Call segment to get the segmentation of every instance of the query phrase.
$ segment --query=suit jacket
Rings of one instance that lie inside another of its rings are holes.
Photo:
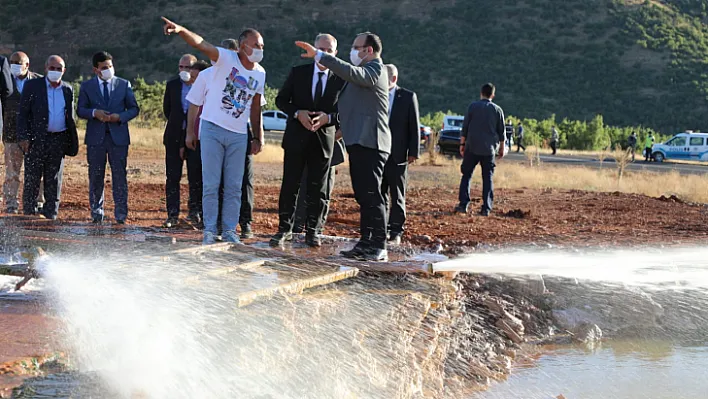
[[[166,145],[170,144],[185,147],[186,131],[183,127],[187,120],[187,114],[183,112],[181,96],[182,88],[182,80],[178,77],[167,81],[163,102],[163,111],[167,121],[163,138],[163,144]]]
[[[3,127],[3,121],[5,113],[3,108],[6,103],[7,99],[13,94],[12,77],[10,67],[7,58],[0,56],[0,138],[2,137],[4,128]]]
[[[346,150],[345,148],[345,144],[343,140],[338,140],[340,141],[335,141],[333,154],[331,161],[330,166],[336,166],[343,163],[345,159]]]
[[[139,108],[130,84],[127,80],[116,77],[112,80],[113,89],[109,98],[109,104],[105,104],[102,88],[99,84],[98,78],[94,77],[81,84],[78,102],[78,116],[88,120],[86,129],[85,144],[90,145],[102,145],[106,132],[106,124],[110,130],[111,138],[116,146],[126,146],[130,144],[128,122],[138,116]],[[103,123],[93,117],[92,112],[97,109],[119,114],[121,120],[116,123]]]
[[[2,136],[2,141],[6,143],[13,143],[17,142],[17,116],[19,109],[21,94],[17,89],[16,80],[11,78],[12,84],[13,92],[3,104],[4,114],[4,133]],[[27,81],[39,78],[43,78],[43,76],[32,72],[28,72]]]
[[[338,104],[339,116],[343,137],[346,145],[359,145],[386,153],[391,153],[391,135],[388,124],[388,76],[381,59],[375,59],[362,66],[356,67],[324,52],[319,62],[347,82],[341,91]]]
[[[47,79],[34,79],[25,83],[20,101],[19,109],[17,115],[17,137],[18,141],[29,141],[31,145],[41,143],[47,135],[48,122],[49,118],[49,107],[47,93]],[[74,95],[72,86],[62,80],[61,85],[64,96],[65,104],[65,121],[69,137],[66,146],[63,150],[65,155],[74,156],[78,154],[78,135],[75,121],[74,100]]]
[[[420,130],[418,101],[415,93],[409,90],[397,86],[394,96],[393,104],[389,121],[392,142],[391,151],[388,162],[394,162],[400,164],[407,162],[408,156],[412,156],[419,157],[420,147]]]
[[[343,80],[330,72],[324,92],[316,106],[312,94],[312,80],[315,64],[313,63],[293,67],[275,100],[277,107],[288,115],[288,119],[282,142],[282,148],[291,151],[299,151],[304,150],[314,134],[318,139],[325,158],[332,158],[338,117],[337,106],[340,92],[344,84]],[[314,133],[306,129],[294,116],[297,110],[319,111],[330,115],[331,122]]]

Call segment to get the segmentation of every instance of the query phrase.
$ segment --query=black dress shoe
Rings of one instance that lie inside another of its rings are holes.
[[[270,247],[279,247],[284,245],[286,241],[292,241],[292,233],[290,232],[277,232],[271,239],[269,243]]]
[[[388,260],[387,249],[370,248],[362,251],[361,254],[356,257],[356,259],[364,261],[381,262],[387,262]]]
[[[356,259],[364,253],[368,248],[368,246],[358,244],[354,245],[356,246],[351,250],[345,251],[341,251],[340,254],[344,257],[352,259]]]
[[[460,205],[457,205],[454,210],[455,213],[461,213],[465,214],[469,212],[468,211],[467,207],[464,207]]]
[[[249,223],[244,225],[241,225],[241,231],[240,238],[243,239],[249,239],[254,238],[254,234]]]
[[[119,225],[125,225],[126,223],[127,222],[123,219],[119,219],[121,220],[116,220],[116,223]]]
[[[103,220],[103,218],[101,217],[94,217],[92,221],[93,224],[102,224]]]
[[[392,245],[400,245],[402,237],[402,234],[398,233],[395,233],[391,235],[388,241],[389,244]]]
[[[305,240],[306,244],[311,247],[321,247],[322,245],[321,239],[319,235],[311,234],[307,234]]]
[[[163,223],[163,227],[168,228],[172,228],[177,226],[179,222],[177,217],[168,217],[168,219]]]
[[[488,210],[482,210],[479,212],[479,216],[488,217],[490,215],[490,211]]]

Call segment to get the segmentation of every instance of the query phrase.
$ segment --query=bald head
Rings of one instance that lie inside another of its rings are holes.
[[[389,90],[391,90],[396,87],[398,79],[398,71],[397,67],[393,64],[386,64],[385,67],[386,67],[389,79]]]
[[[190,73],[191,67],[197,60],[197,59],[194,55],[190,54],[184,54],[180,59],[178,69],[179,67],[179,72],[185,71]]]
[[[56,55],[51,55],[45,63],[45,72],[47,77],[53,84],[57,85],[61,82],[61,78],[65,71],[65,62],[60,56]]]
[[[9,61],[13,75],[20,79],[24,79],[27,75],[29,71],[29,58],[26,53],[19,51],[11,54]]]

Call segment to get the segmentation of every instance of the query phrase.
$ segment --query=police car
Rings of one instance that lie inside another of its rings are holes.
[[[689,131],[677,134],[666,142],[659,144],[654,144],[652,151],[652,157],[657,162],[662,162],[666,159],[687,160],[708,161],[708,133],[704,133]]]

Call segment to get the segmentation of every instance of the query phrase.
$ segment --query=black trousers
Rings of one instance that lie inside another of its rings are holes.
[[[309,146],[303,150],[285,150],[283,175],[279,199],[279,232],[292,232],[295,217],[296,205],[300,196],[306,196],[306,226],[308,234],[318,234],[323,228],[324,213],[328,203],[327,177],[330,166],[331,158],[325,158],[318,141],[316,137],[312,137]],[[301,184],[305,168],[307,169],[306,183],[303,190]]]
[[[195,158],[194,151],[185,148],[185,159],[180,158],[180,145],[177,143],[170,143],[165,146],[165,154],[166,180],[165,189],[167,213],[169,218],[178,218],[180,213],[181,199],[180,188],[183,175],[183,167],[186,160],[187,166],[187,175],[190,185],[188,205],[189,209],[189,214],[192,215],[196,202],[199,206],[195,209],[201,209],[201,177],[198,184],[191,184],[197,173],[201,176],[201,157],[198,155],[198,163]],[[195,198],[198,192],[199,198]]]
[[[384,167],[384,172],[382,184],[382,193],[384,198],[386,210],[390,208],[388,220],[388,230],[391,237],[402,235],[406,218],[406,196],[407,178],[408,162],[401,165],[389,160]]]
[[[521,148],[522,149],[523,149],[525,152],[526,148],[523,144],[523,137],[517,137],[517,143],[516,141],[517,147],[517,152],[519,152]]]
[[[202,172],[201,151],[199,141],[194,151],[187,149],[187,159],[189,190],[189,214],[193,216],[196,215],[203,216],[202,203],[202,195],[203,185]],[[247,146],[247,154],[245,164],[244,175],[242,185],[242,199],[239,225],[244,226],[252,223],[252,217],[254,198],[254,191],[253,180],[254,176],[253,165],[253,155],[250,155],[251,147],[251,140],[249,140]],[[223,202],[223,182],[222,180],[219,191],[219,212],[217,220],[217,226],[221,227],[221,205]]]
[[[327,176],[326,185],[327,197],[325,207],[322,213],[321,222],[321,229],[317,233],[322,235],[326,222],[330,207],[331,197],[335,183],[336,170],[336,166],[330,166]],[[299,195],[297,201],[295,214],[294,227],[299,227],[301,230],[306,231],[307,213],[307,195]],[[307,166],[303,172],[303,174],[300,183],[300,187],[307,187]]]
[[[254,177],[253,162],[253,155],[251,155],[251,144],[252,140],[249,140],[247,146],[247,153],[245,161],[245,165],[242,186],[241,206],[240,213],[239,223],[242,227],[251,224],[254,204],[254,190],[253,181]],[[221,198],[223,198],[223,182],[220,190]]]
[[[557,145],[558,145],[557,141],[553,140],[555,141],[551,141],[550,145],[552,149],[552,154],[555,155],[557,151]]]
[[[186,149],[187,169],[187,173],[189,189],[189,193],[188,212],[191,217],[198,216],[201,218],[203,214],[202,207],[202,200],[203,184],[202,173],[201,150],[198,140],[195,150]]]
[[[351,180],[356,200],[360,207],[360,239],[357,245],[364,248],[369,247],[380,249],[386,249],[387,224],[385,204],[381,188],[385,165],[389,154],[358,145],[349,145],[347,151],[349,156]]]
[[[50,219],[57,217],[60,201],[64,161],[64,150],[69,138],[67,133],[48,133],[43,139],[33,141],[28,152],[25,156],[25,172],[23,194],[23,213],[27,215],[37,215],[37,197],[39,193],[40,181],[44,178],[44,193],[45,201],[42,211],[43,215]]]

